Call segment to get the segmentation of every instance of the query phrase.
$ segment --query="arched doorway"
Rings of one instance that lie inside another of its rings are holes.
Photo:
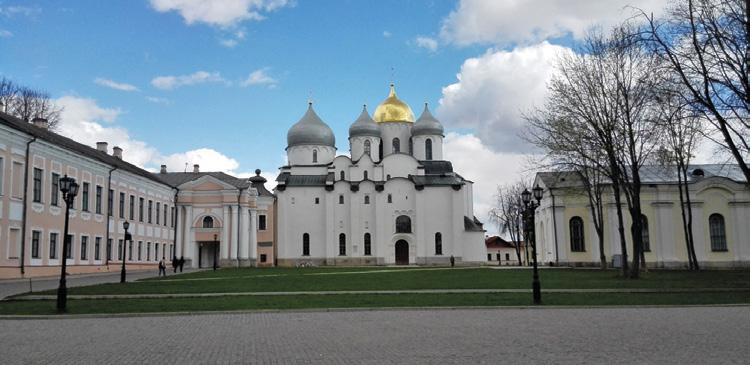
[[[404,240],[398,240],[395,245],[395,260],[397,265],[409,265],[409,247],[408,243]]]

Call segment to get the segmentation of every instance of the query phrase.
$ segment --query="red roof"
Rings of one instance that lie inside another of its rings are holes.
[[[487,248],[503,248],[505,247],[510,248],[514,248],[515,246],[513,243],[509,242],[498,236],[492,236],[486,238],[485,243]]]

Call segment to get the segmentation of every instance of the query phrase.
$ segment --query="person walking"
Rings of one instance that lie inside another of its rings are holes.
[[[166,277],[166,263],[164,257],[162,257],[162,258],[159,262],[158,267],[159,265],[159,275],[157,276],[162,276]]]
[[[181,256],[179,260],[179,266],[180,272],[183,272],[183,268],[185,261],[184,256]]]
[[[171,264],[172,264],[173,269],[173,273],[177,273],[178,261],[176,256],[173,256]]]
[[[454,267],[455,265],[455,259],[453,255],[451,255],[450,258],[450,263],[451,267]]]

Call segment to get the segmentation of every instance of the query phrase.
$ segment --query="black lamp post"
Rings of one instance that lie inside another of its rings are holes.
[[[123,222],[124,234],[124,239],[122,247],[122,261],[121,274],[120,283],[126,283],[126,248],[128,240],[132,241],[132,236],[128,232],[129,227],[130,225],[128,221]]]
[[[63,238],[61,274],[57,296],[57,308],[58,312],[65,312],[66,310],[67,295],[66,280],[67,255],[70,243],[68,238],[69,222],[69,212],[71,205],[73,205],[74,199],[77,194],[78,186],[74,179],[65,175],[64,177],[59,179],[59,187],[66,205],[64,225],[64,233]]]
[[[217,253],[218,247],[217,234],[214,234],[213,238],[214,238],[213,260],[213,271],[216,271],[217,269]]]
[[[533,197],[536,202],[532,201],[532,192],[529,192],[527,188],[522,192],[521,197],[525,208],[524,215],[524,226],[526,234],[525,238],[531,242],[532,249],[533,271],[533,279],[532,283],[533,293],[533,304],[541,304],[541,290],[538,272],[535,233],[535,209],[540,206],[540,202],[543,196],[543,189],[537,185],[533,190]]]

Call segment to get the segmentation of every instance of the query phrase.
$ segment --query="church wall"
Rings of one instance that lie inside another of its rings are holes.
[[[290,165],[319,165],[331,163],[335,157],[336,150],[334,147],[314,145],[301,145],[297,146],[288,147],[287,153],[288,163]],[[313,162],[313,151],[317,151],[317,162]]]
[[[380,138],[372,136],[358,136],[349,138],[350,146],[350,155],[352,160],[356,161],[362,158],[364,154],[365,150],[364,145],[366,140],[370,140],[370,157],[373,161],[378,162],[379,160],[379,148]]]
[[[393,146],[393,139],[398,137],[400,144],[400,153],[409,154],[409,141],[411,137],[411,130],[413,123],[407,122],[388,122],[386,123],[379,123],[383,145],[383,154],[384,158],[394,153]]]
[[[412,137],[413,143],[414,153],[414,157],[418,160],[426,160],[426,140],[431,138],[432,142],[432,160],[443,160],[442,146],[443,144],[443,136],[430,135],[430,136],[421,135]]]

